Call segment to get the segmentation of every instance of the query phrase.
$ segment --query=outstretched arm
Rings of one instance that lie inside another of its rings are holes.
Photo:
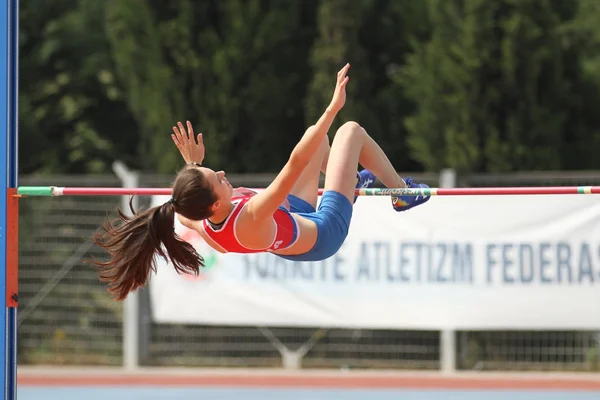
[[[271,217],[279,205],[285,200],[303,171],[319,148],[324,137],[330,128],[336,115],[345,104],[346,95],[345,88],[349,79],[346,73],[351,65],[347,64],[338,72],[336,85],[332,100],[323,115],[315,124],[313,129],[308,129],[293,150],[285,166],[269,186],[262,192],[252,198],[247,205],[247,212],[251,214],[254,220],[258,220]]]

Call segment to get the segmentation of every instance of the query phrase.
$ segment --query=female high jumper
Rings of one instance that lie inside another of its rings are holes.
[[[110,254],[110,258],[107,262],[93,261],[100,269],[100,279],[108,284],[108,291],[118,300],[124,300],[129,293],[145,285],[151,270],[155,270],[154,260],[156,255],[170,260],[178,273],[197,274],[205,262],[191,244],[184,241],[175,234],[174,225],[175,214],[184,226],[199,233],[209,246],[220,252],[248,253],[269,252],[283,258],[296,261],[315,261],[327,259],[338,251],[347,236],[352,215],[356,187],[371,186],[376,176],[387,188],[428,188],[423,184],[418,184],[400,177],[383,151],[357,122],[347,122],[339,128],[330,147],[327,133],[335,117],[345,104],[349,63],[338,72],[334,93],[330,104],[319,120],[307,130],[293,150],[286,164],[267,188],[257,193],[244,188],[234,189],[223,171],[214,171],[201,165],[204,157],[204,148],[201,133],[195,137],[191,124],[187,122],[187,134],[180,123],[174,129],[173,139],[187,165],[178,173],[173,185],[172,199],[162,205],[135,213],[131,218],[119,211],[118,223],[105,222],[103,233],[97,232],[93,240]],[[392,196],[392,205],[395,211],[404,211],[429,201],[429,196]],[[320,171],[326,172],[324,188],[321,200],[316,209]],[[357,174],[358,164],[366,168]]]

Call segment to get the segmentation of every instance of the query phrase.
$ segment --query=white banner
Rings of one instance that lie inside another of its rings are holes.
[[[228,325],[416,329],[600,329],[600,198],[596,196],[565,195],[561,196],[500,196],[434,197],[426,204],[404,213],[394,213],[389,197],[362,197],[356,202],[349,237],[338,254],[323,262],[307,263],[289,262],[270,254],[248,255],[230,254],[222,255],[210,249],[195,233],[176,223],[179,234],[195,245],[207,262],[199,277],[178,276],[171,267],[161,260],[150,284],[153,317],[156,322]],[[160,204],[169,198],[155,197],[155,203]]]

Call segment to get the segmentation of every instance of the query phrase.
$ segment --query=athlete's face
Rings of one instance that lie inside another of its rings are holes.
[[[232,186],[226,178],[225,172],[221,171],[216,172],[209,168],[203,167],[199,167],[199,168],[205,176],[210,184],[211,184],[219,202],[223,202],[227,203],[231,198],[233,190]]]

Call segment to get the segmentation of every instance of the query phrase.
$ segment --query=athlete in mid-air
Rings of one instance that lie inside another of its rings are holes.
[[[151,270],[155,269],[154,258],[158,255],[170,260],[177,272],[197,274],[204,261],[191,244],[184,241],[174,233],[174,216],[187,228],[197,231],[211,247],[220,252],[250,253],[267,252],[294,261],[316,261],[326,259],[338,251],[347,236],[352,214],[356,187],[372,186],[376,176],[387,188],[427,188],[425,184],[418,184],[400,177],[381,148],[357,122],[347,122],[338,129],[330,147],[327,134],[335,117],[345,104],[349,63],[338,72],[335,88],[331,102],[319,120],[306,131],[291,153],[287,162],[269,186],[258,193],[244,188],[234,189],[227,179],[225,172],[212,170],[203,166],[204,148],[201,133],[196,136],[189,121],[186,132],[181,122],[174,128],[173,139],[187,164],[177,175],[173,185],[172,199],[162,205],[139,212],[130,217],[120,213],[119,223],[106,222],[103,233],[96,233],[94,241],[109,252],[110,258],[107,262],[94,261],[101,271],[100,279],[109,283],[109,290],[117,300],[123,300],[130,293],[146,283]],[[392,207],[397,211],[404,211],[429,201],[429,196],[392,196]],[[317,208],[319,176],[321,171],[325,172],[324,190]],[[365,168],[357,174],[359,164]]]

